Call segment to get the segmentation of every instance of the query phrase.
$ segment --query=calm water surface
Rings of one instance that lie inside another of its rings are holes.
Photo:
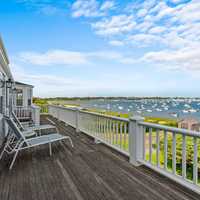
[[[151,99],[133,100],[121,99],[117,100],[100,99],[96,100],[82,100],[74,102],[72,103],[77,103],[81,105],[81,107],[86,108],[90,108],[99,109],[107,111],[115,111],[123,113],[128,113],[140,115],[145,116],[166,117],[169,118],[178,118],[178,119],[190,117],[196,118],[200,120],[200,99]]]

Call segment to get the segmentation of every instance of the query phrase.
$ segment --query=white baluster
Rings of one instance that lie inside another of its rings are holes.
[[[186,176],[186,136],[184,135],[182,135],[182,176],[185,180]]]
[[[173,132],[172,135],[173,133],[173,139],[172,137],[173,142],[172,151],[172,161],[173,161],[172,165],[173,169],[173,173],[176,174],[176,133]]]
[[[149,131],[149,162],[152,163],[152,128],[150,128]]]
[[[120,122],[120,148],[122,148],[122,122]]]
[[[126,147],[127,137],[127,123],[125,123],[124,126],[124,148],[126,151]]]
[[[198,152],[197,139],[198,138],[194,137],[194,151],[193,166],[193,180],[194,184],[197,184],[198,182]]]
[[[157,166],[160,167],[160,131],[158,128],[156,131],[156,147],[157,145],[156,152],[156,158]]]
[[[143,159],[146,160],[146,127],[142,126],[141,126],[143,130],[142,133],[143,131]]]
[[[167,133],[168,132],[164,131],[164,169],[167,170],[168,156],[168,140]]]

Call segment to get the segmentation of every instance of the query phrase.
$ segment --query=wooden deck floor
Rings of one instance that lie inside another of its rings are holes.
[[[94,144],[92,139],[83,134],[77,135],[72,127],[63,124],[54,120],[59,128],[60,132],[66,135],[70,135],[76,148],[72,149],[67,141],[58,143],[53,145],[53,156],[49,158],[48,151],[48,145],[23,152],[19,155],[12,171],[8,171],[9,157],[4,158],[0,163],[0,200],[75,200],[143,200],[199,200],[200,196],[190,191],[145,167],[134,167],[128,163],[127,158],[106,147],[101,144]]]

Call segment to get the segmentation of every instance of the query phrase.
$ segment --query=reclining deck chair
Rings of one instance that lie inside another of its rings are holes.
[[[14,153],[14,155],[11,163],[9,169],[11,170],[13,166],[19,151],[33,147],[39,146],[40,145],[49,144],[49,152],[51,157],[52,153],[51,143],[67,139],[69,140],[72,147],[73,147],[73,144],[71,138],[68,136],[64,136],[58,133],[54,133],[46,135],[34,137],[29,139],[26,139],[25,137],[14,121],[10,118],[6,116],[4,116],[4,119],[5,121],[8,125],[9,129],[9,133],[7,137],[7,142],[6,142],[2,152],[1,151],[0,157],[0,161],[5,153],[10,154]]]
[[[39,131],[41,135],[41,130],[52,129],[56,129],[57,133],[58,132],[57,127],[49,124],[40,125],[32,126],[25,128],[24,128],[22,124],[17,117],[13,111],[12,113],[12,117],[14,121],[18,127],[23,133],[25,136],[26,137],[34,135],[36,135],[38,134],[34,131]]]

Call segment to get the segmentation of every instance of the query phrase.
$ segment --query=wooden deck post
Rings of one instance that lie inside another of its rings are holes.
[[[137,166],[142,165],[139,162],[140,159],[142,159],[143,153],[143,134],[142,127],[141,127],[137,124],[145,119],[144,118],[140,116],[137,116],[130,118],[129,125],[129,151],[130,155],[129,162],[134,165]]]

